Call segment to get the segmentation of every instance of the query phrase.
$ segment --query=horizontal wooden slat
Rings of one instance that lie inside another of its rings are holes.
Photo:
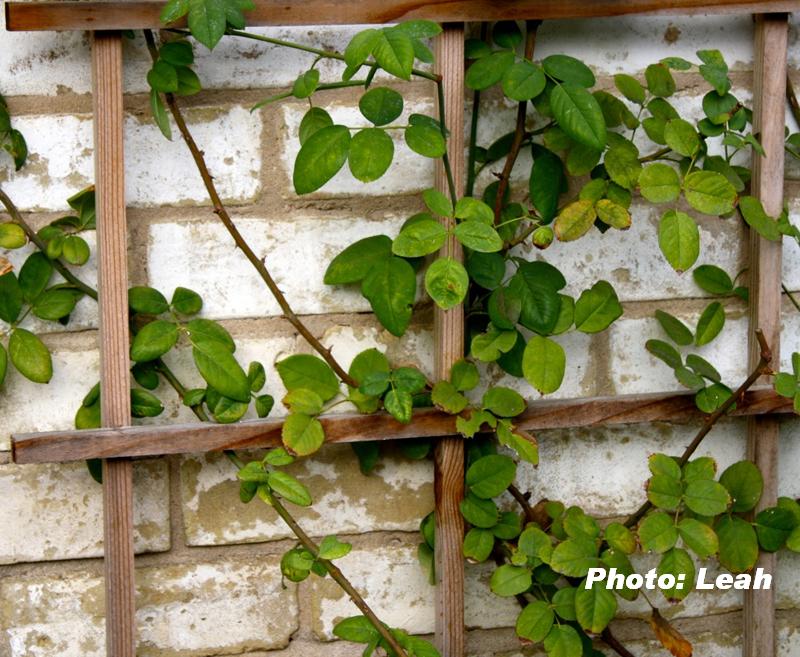
[[[171,454],[270,447],[280,445],[282,419],[247,421],[235,424],[187,424],[21,434],[12,437],[13,460],[19,464],[76,461],[90,458],[143,457]],[[704,416],[695,408],[692,393],[668,393],[568,400],[539,401],[531,405],[516,423],[521,427],[533,431],[551,429],[618,425],[659,421],[678,423],[697,421]],[[417,412],[410,424],[402,425],[385,413],[370,415],[333,415],[321,418],[326,434],[326,441],[331,443],[447,436],[455,433],[455,417],[431,409]],[[754,415],[792,412],[791,400],[776,395],[771,389],[750,391],[731,415]]]
[[[446,0],[258,0],[255,9],[247,13],[248,25],[380,24],[409,19],[427,19],[439,22],[458,21],[488,21],[504,19],[559,19],[616,16],[631,14],[679,14],[789,12],[800,10],[800,0],[778,0],[758,2],[740,0]],[[159,14],[164,3],[141,1],[119,2],[6,2],[6,27],[10,31],[136,29],[160,27]]]

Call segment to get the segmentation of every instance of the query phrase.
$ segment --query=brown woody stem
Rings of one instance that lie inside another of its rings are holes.
[[[170,111],[191,154],[211,200],[215,213],[228,231],[237,246],[256,270],[279,305],[284,317],[328,364],[342,381],[348,385],[357,387],[358,383],[346,372],[333,356],[330,350],[323,345],[303,323],[293,310],[267,268],[263,259],[258,257],[241,234],[232,220],[219,195],[200,148],[196,144],[173,94],[167,93],[165,97]],[[145,36],[154,62],[158,55],[152,32],[145,30]]]
[[[515,131],[511,147],[498,183],[494,209],[495,215],[495,223],[499,222],[504,198],[509,183],[511,172],[519,154],[525,135],[525,126],[528,101],[521,101],[518,106]],[[526,21],[526,37],[524,57],[528,60],[532,60],[534,51],[537,31],[541,21],[537,20]]]
[[[769,372],[769,366],[772,359],[772,353],[761,330],[756,330],[756,335],[760,348],[760,358],[756,367],[734,393],[715,411],[706,417],[701,428],[687,447],[678,461],[679,465],[683,466],[695,452],[703,440],[715,425],[737,401],[741,401],[746,391],[755,384],[760,377]],[[651,502],[647,501],[625,521],[625,527],[632,527],[639,521],[652,506]]]
[[[786,81],[786,94],[790,107],[791,112],[796,122],[800,125],[800,103],[795,92],[794,86],[790,76],[787,72]]]
[[[46,246],[36,233],[24,219],[20,211],[4,191],[0,187],[0,201],[6,209],[13,222],[21,227],[30,241],[41,251],[46,254]],[[58,259],[49,259],[53,266],[63,278],[86,295],[96,300],[98,299],[97,291],[90,287],[79,279]]]

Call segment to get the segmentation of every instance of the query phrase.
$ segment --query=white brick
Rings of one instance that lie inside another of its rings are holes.
[[[645,348],[646,341],[652,338],[667,340],[662,329],[655,319],[622,319],[614,323],[611,328],[611,376],[616,394],[629,394],[683,389],[674,376],[670,367],[650,354]],[[747,318],[734,319],[728,314],[725,326],[717,338],[710,343],[701,347],[690,346],[679,349],[684,357],[690,353],[697,353],[715,366],[728,386],[734,389],[745,379],[748,373],[746,365],[747,341]],[[676,313],[691,330],[695,329],[699,314]]]
[[[360,196],[381,196],[418,192],[433,186],[434,160],[414,153],[405,143],[402,130],[390,130],[389,134],[393,139],[395,148],[393,161],[386,174],[373,183],[364,184],[353,177],[347,164],[313,196],[315,197]],[[304,102],[283,104],[284,122],[284,146],[280,155],[289,186],[284,196],[296,198],[292,182],[294,163],[300,148],[298,133],[300,123],[309,106]],[[354,127],[368,127],[372,125],[360,114],[356,102],[345,104],[337,103],[330,105],[323,103],[319,104],[330,113],[334,123]],[[393,124],[406,125],[410,113],[434,114],[432,102],[406,101],[403,114]]]
[[[390,546],[376,550],[355,550],[337,562],[345,574],[362,594],[381,620],[393,627],[399,627],[415,634],[429,634],[434,632],[434,591],[417,559],[415,547]],[[488,580],[493,569],[485,565],[475,566],[467,565],[465,593],[465,623],[468,628],[486,629],[513,625],[518,611],[515,600],[499,598],[489,591]],[[359,614],[357,609],[330,579],[315,579],[312,584],[312,607],[314,611],[313,629],[319,637],[325,640],[333,639],[333,627],[340,619]]]
[[[28,164],[17,174],[0,171],[0,183],[9,177],[3,188],[22,210],[66,210],[66,198],[93,183],[92,120],[86,115],[27,115],[16,118],[14,125],[25,135],[30,153]],[[177,135],[170,144],[161,134],[148,115],[138,118],[128,115],[125,121],[126,198],[130,205],[149,206],[168,204],[208,204],[207,194],[188,150]],[[260,149],[261,120],[258,114],[237,106],[227,110],[199,109],[185,111],[187,121],[200,148],[204,150],[206,159],[223,200],[237,202],[252,200],[260,189],[261,154]]]
[[[102,498],[102,487],[92,480],[84,462],[57,465],[0,466],[0,496],[4,501],[0,511],[0,563],[4,563],[97,557],[103,555]],[[136,464],[134,468],[134,544],[137,552],[167,551],[170,545],[168,475],[165,462],[150,461]]]
[[[146,657],[193,657],[197,655],[230,655],[285,647],[298,625],[296,586],[283,584],[276,557],[267,557],[252,561],[223,560],[216,562],[146,568],[137,572],[137,656]],[[89,572],[58,577],[7,579],[0,587],[0,652],[9,657],[101,657],[105,655],[103,616],[104,594],[102,579]]]
[[[361,238],[382,233],[392,236],[398,232],[405,217],[390,216],[381,221],[366,221],[361,218],[324,219],[308,216],[300,216],[290,220],[266,218],[236,220],[237,226],[256,254],[267,259],[265,264],[297,314],[309,314],[369,311],[369,304],[361,295],[357,285],[331,287],[323,283],[324,273],[330,262],[340,251]],[[148,252],[150,284],[159,289],[171,290],[180,285],[198,290],[204,298],[204,310],[210,316],[219,318],[272,316],[280,314],[280,309],[263,282],[220,223],[160,223],[151,225]]]
[[[369,477],[360,473],[356,459],[349,445],[328,445],[310,459],[304,459],[286,469],[308,487],[315,504],[307,509],[291,508],[304,530],[314,536],[382,531],[416,531],[421,518],[433,508],[432,465],[430,461],[413,462],[386,451],[380,465]],[[181,481],[187,542],[191,545],[210,545],[267,541],[291,537],[291,532],[272,510],[257,498],[245,506],[238,501],[239,484],[236,478],[236,470],[225,457],[214,455],[185,457],[181,472]],[[220,508],[229,509],[221,515]]]
[[[53,352],[53,377],[48,385],[35,384],[27,380],[10,365],[0,398],[0,417],[4,418],[0,432],[0,450],[10,450],[10,434],[45,431],[61,429],[72,429],[75,415],[85,395],[98,379],[99,359],[95,350],[59,351]]]

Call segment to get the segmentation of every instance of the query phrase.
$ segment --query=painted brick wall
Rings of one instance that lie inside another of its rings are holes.
[[[291,170],[304,103],[290,100],[250,114],[252,104],[290,83],[308,62],[266,44],[225,40],[212,56],[198,48],[198,71],[208,90],[187,101],[189,122],[241,230],[259,254],[268,255],[272,273],[298,312],[345,365],[361,350],[375,345],[397,363],[414,363],[430,374],[432,360],[431,313],[423,308],[404,339],[393,338],[376,323],[360,295],[322,285],[322,273],[331,256],[353,240],[379,232],[396,233],[403,220],[420,206],[415,193],[432,185],[432,167],[398,142],[395,163],[387,176],[365,188],[344,172],[313,196],[298,201],[290,187]],[[240,505],[231,467],[218,456],[197,454],[139,462],[135,467],[139,654],[148,657],[359,655],[360,649],[331,640],[333,623],[356,610],[327,579],[283,584],[276,564],[293,541],[266,505]],[[0,398],[0,657],[99,657],[104,654],[103,623],[101,493],[81,465],[16,466],[10,463],[10,433],[66,428],[98,367],[95,305],[83,300],[64,329],[26,319],[54,353],[55,376],[50,387],[36,386],[11,371]],[[126,163],[132,284],[149,284],[167,291],[184,284],[204,294],[204,315],[221,320],[238,341],[242,359],[268,363],[309,347],[276,317],[277,307],[215,219],[184,145],[166,143],[150,121],[145,79],[149,61],[141,39],[125,44]],[[316,506],[298,515],[311,535],[336,533],[355,544],[342,566],[388,622],[418,632],[433,632],[433,591],[415,562],[418,520],[433,508],[432,466],[391,454],[371,477],[361,475],[347,446],[332,446],[292,468],[315,492]],[[555,244],[546,257],[569,273],[571,294],[604,277],[613,282],[625,306],[625,316],[604,334],[561,336],[571,367],[558,398],[675,389],[672,373],[644,351],[644,340],[660,334],[652,312],[661,307],[693,324],[708,301],[689,275],[676,276],[660,256],[653,226],[658,214],[637,203],[629,232],[584,237],[581,252]],[[19,175],[0,168],[0,184],[38,226],[65,211],[65,198],[92,182],[89,50],[83,34],[11,34],[0,31],[0,87],[31,147],[30,163]],[[535,495],[579,504],[602,517],[622,517],[641,503],[648,453],[680,451],[693,433],[691,426],[648,426],[542,433],[540,468],[520,468],[520,484]],[[750,18],[635,18],[546,23],[539,31],[537,57],[564,51],[590,63],[602,87],[611,87],[613,73],[641,74],[648,63],[669,55],[693,58],[697,48],[719,47],[732,67],[735,90],[747,99],[752,82],[752,24]],[[741,598],[733,593],[696,595],[665,611],[695,643],[695,656],[726,657],[740,654]],[[533,655],[513,637],[514,606],[487,593],[487,568],[467,566],[468,652],[475,657]],[[786,556],[777,575],[781,656],[800,656],[800,558]],[[746,307],[729,299],[724,337],[701,350],[732,384],[745,375]],[[744,266],[742,231],[734,221],[703,218],[701,262],[713,262],[734,273]],[[615,631],[637,655],[664,655],[650,636],[641,604],[627,604]],[[799,497],[800,422],[783,422],[780,493]],[[724,466],[744,456],[744,423],[723,421],[702,449]],[[341,50],[357,28],[263,30],[270,35]],[[507,131],[515,109],[491,96],[478,133],[483,144]],[[697,114],[702,87],[697,76],[681,75],[678,105],[685,114]],[[353,109],[354,95],[345,90],[329,95],[330,113],[350,125],[363,120]],[[787,243],[783,278],[792,291],[800,289],[800,249]],[[431,88],[419,83],[404,87],[408,112],[431,109]],[[800,321],[786,301],[783,354],[798,348]],[[164,389],[167,409],[160,421],[191,421],[191,415]],[[800,184],[787,182],[787,201],[795,219],[800,212]],[[175,372],[190,379],[188,356],[170,355]],[[277,375],[270,370],[266,391],[280,398],[284,392]],[[793,28],[789,64],[800,66],[800,48]],[[528,384],[504,381],[534,400]],[[81,271],[92,283],[97,275],[92,261]],[[789,176],[800,179],[800,167],[787,161]],[[29,251],[11,253],[17,267]],[[524,156],[513,175],[524,176]],[[322,76],[337,70],[325,63]]]

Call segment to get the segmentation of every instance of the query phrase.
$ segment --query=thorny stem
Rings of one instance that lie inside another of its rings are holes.
[[[602,641],[604,642],[621,657],[634,657],[634,655],[614,636],[609,627],[606,627],[601,634]]]
[[[782,289],[796,309],[800,312],[800,304],[789,289],[788,289],[786,285],[782,283]]]
[[[732,395],[715,411],[706,417],[701,428],[687,447],[678,461],[679,466],[684,466],[720,418],[724,416],[735,403],[741,401],[746,391],[763,375],[770,371],[769,365],[772,359],[772,353],[760,328],[755,334],[760,347],[760,356],[758,364],[746,379]],[[624,522],[625,526],[630,528],[636,524],[653,505],[648,500]]]
[[[0,200],[14,223],[21,227],[30,241],[42,252],[46,254],[46,246],[36,233],[24,219],[19,210],[7,194],[0,187]],[[73,274],[69,270],[59,259],[49,259],[53,266],[63,278],[86,295],[96,300],[98,299],[97,291],[85,284]]]
[[[319,563],[323,565],[334,581],[346,592],[353,602],[381,635],[393,651],[400,657],[406,657],[406,653],[391,633],[375,614],[363,598],[335,564],[328,560],[318,559]],[[275,495],[268,493],[268,500],[280,517],[297,537],[302,545],[316,558],[318,558],[319,548],[313,540],[309,537]],[[242,469],[246,464],[231,450],[225,450],[225,455],[238,469]]]
[[[442,157],[442,161],[446,176],[449,192],[453,206],[456,206],[457,198],[453,174],[447,149]],[[442,80],[440,78],[436,80],[439,115],[439,121],[441,126],[443,137],[445,137],[446,125],[445,106],[444,89]]]
[[[473,96],[470,129],[470,137],[468,155],[467,171],[466,196],[473,196],[476,175],[475,170],[477,147],[477,135],[481,92],[475,89]],[[483,22],[481,25],[480,40],[485,41],[488,33],[488,23]]]
[[[499,220],[502,210],[503,200],[509,183],[511,172],[519,154],[525,135],[525,126],[528,101],[522,101],[518,105],[516,124],[513,141],[502,172],[499,179],[496,195],[494,211],[496,224]],[[537,20],[531,20],[526,23],[527,29],[524,56],[527,60],[532,60],[534,51],[537,31],[541,21]]]
[[[259,258],[245,240],[232,220],[221,200],[212,177],[205,162],[204,155],[195,142],[174,96],[165,93],[167,104],[183,138],[187,145],[200,174],[213,205],[214,211],[228,231],[236,244],[254,267],[279,305],[285,318],[322,357],[330,366],[341,380],[348,385],[358,387],[357,382],[342,368],[329,349],[323,346],[320,342],[303,323],[295,313],[265,265],[265,259]],[[145,30],[145,36],[151,55],[155,61],[158,55],[152,31]]]
[[[526,521],[529,522],[535,522],[535,514],[532,507],[530,505],[528,500],[515,484],[511,483],[508,487],[507,490],[517,502],[525,515]]]

